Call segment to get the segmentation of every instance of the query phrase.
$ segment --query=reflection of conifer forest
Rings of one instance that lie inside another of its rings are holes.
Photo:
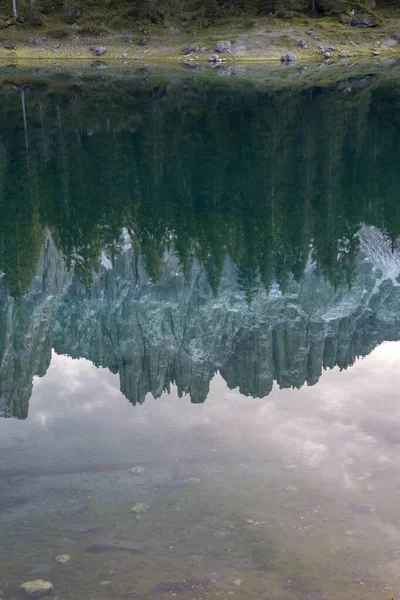
[[[352,281],[360,222],[377,224],[394,242],[400,232],[399,185],[400,112],[393,109],[399,102],[397,88],[366,86],[357,93],[348,93],[342,85],[333,90],[315,89],[298,92],[245,91],[239,88],[190,81],[184,85],[129,84],[98,94],[88,84],[50,91],[47,87],[5,86],[1,89],[0,137],[0,265],[13,296],[22,296],[34,272],[45,228],[49,228],[59,248],[87,284],[98,265],[102,249],[112,259],[122,250],[122,230],[128,229],[153,279],[157,280],[163,250],[174,247],[186,272],[194,256],[205,266],[211,287],[216,292],[225,256],[229,254],[238,268],[240,283],[249,299],[260,281],[267,287],[275,280],[284,288],[290,274],[299,280],[309,259],[310,249],[318,271],[335,286]]]

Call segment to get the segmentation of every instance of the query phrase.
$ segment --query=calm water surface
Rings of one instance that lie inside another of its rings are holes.
[[[158,79],[145,67],[118,79],[77,73],[43,80],[36,74],[3,81],[0,91],[0,583],[3,600],[24,599],[21,583],[39,578],[50,581],[59,600],[140,598],[303,600],[393,598],[400,584],[400,410],[397,403],[400,386],[400,213],[398,209],[400,134],[397,85],[367,77],[340,80],[335,86],[277,91],[259,79],[241,86],[228,71],[223,78],[185,72]],[[63,565],[54,559],[64,553],[71,559]]]

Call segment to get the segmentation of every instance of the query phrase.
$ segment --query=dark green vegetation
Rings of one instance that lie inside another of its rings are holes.
[[[191,22],[206,26],[217,20],[237,16],[253,17],[271,15],[282,17],[292,16],[297,13],[315,13],[344,15],[353,10],[363,10],[372,14],[372,10],[398,7],[396,0],[227,0],[101,0],[30,0],[16,0],[17,13],[31,18],[33,25],[41,25],[47,16],[55,16],[67,22],[73,22],[80,19],[85,22],[90,22],[93,28],[118,24],[130,19],[134,21],[142,19],[150,21],[154,24],[166,24],[172,22],[185,21],[188,27]],[[5,18],[13,14],[12,0],[1,0],[0,9]]]
[[[15,22],[19,28],[49,26],[53,36],[61,39],[70,35],[69,26],[73,24],[79,26],[79,33],[86,35],[104,34],[113,31],[130,30],[133,26],[137,32],[137,25],[159,29],[174,27],[189,33],[220,23],[226,23],[233,19],[233,25],[239,17],[243,29],[254,27],[258,18],[273,17],[286,19],[301,16],[332,15],[339,22],[360,27],[373,27],[381,23],[386,17],[390,18],[397,15],[398,4],[397,0],[209,0],[100,0],[20,0],[0,0],[0,28],[7,28]],[[279,24],[275,23],[275,27],[279,29]]]
[[[373,76],[346,79],[334,88],[313,87],[298,92],[248,88],[203,80],[190,75],[169,84],[155,80],[144,68],[128,81],[87,82],[49,87],[45,84],[15,85],[6,82],[0,89],[0,213],[0,270],[4,271],[10,291],[16,297],[23,295],[33,275],[44,233],[48,228],[67,261],[88,285],[99,264],[102,249],[113,260],[122,250],[124,229],[130,233],[153,281],[158,279],[164,250],[174,248],[186,273],[195,258],[205,266],[211,288],[216,292],[225,258],[229,254],[238,268],[240,283],[250,302],[254,288],[261,282],[267,289],[274,280],[284,289],[291,274],[299,281],[311,254],[319,273],[335,286],[351,285],[358,244],[357,231],[362,223],[374,224],[387,233],[394,247],[400,231],[400,211],[398,202],[400,130],[399,87],[390,82],[374,83]]]

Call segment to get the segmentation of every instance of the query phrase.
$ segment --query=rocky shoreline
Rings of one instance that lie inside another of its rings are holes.
[[[133,26],[129,31],[112,32],[99,36],[85,36],[76,24],[61,28],[34,29],[14,24],[3,30],[0,39],[0,60],[20,59],[37,60],[50,59],[54,60],[91,59],[95,56],[103,56],[110,60],[131,61],[145,61],[193,63],[277,62],[290,63],[297,61],[308,62],[381,58],[386,59],[400,54],[400,22],[393,20],[379,27],[350,26],[323,19],[306,19],[301,24],[283,20],[271,22],[260,19],[249,27],[237,23],[221,25],[196,32],[182,31],[178,28]]]

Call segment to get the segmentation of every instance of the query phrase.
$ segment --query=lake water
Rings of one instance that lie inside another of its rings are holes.
[[[15,600],[27,597],[20,584],[37,578],[52,582],[58,600],[105,600],[123,598],[200,600],[384,600],[395,597],[400,583],[400,408],[398,400],[400,385],[400,136],[399,85],[395,77],[341,75],[335,83],[314,84],[300,68],[293,83],[256,69],[248,75],[225,68],[212,72],[134,68],[116,72],[96,68],[19,70],[8,65],[0,76],[0,599]],[[67,554],[70,559],[62,565],[55,557]]]

